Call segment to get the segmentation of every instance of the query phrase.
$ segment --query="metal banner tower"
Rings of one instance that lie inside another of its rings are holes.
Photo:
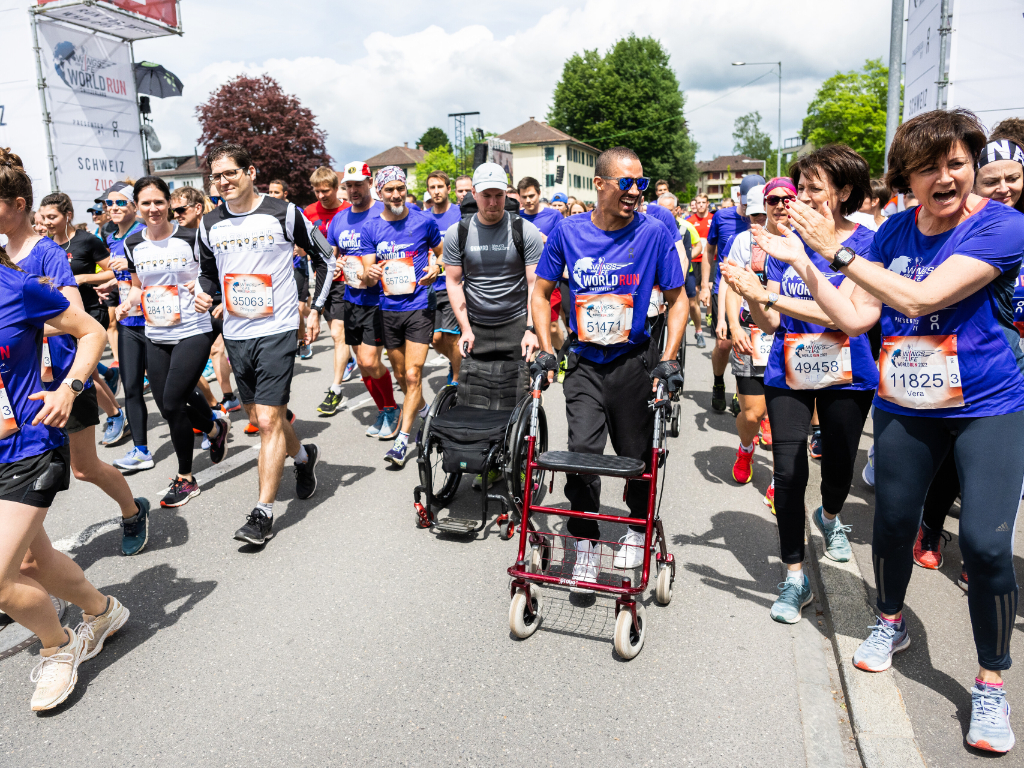
[[[455,151],[458,159],[459,168],[462,173],[466,173],[469,166],[465,147],[466,143],[466,117],[481,114],[477,111],[471,112],[449,113],[447,117],[455,119],[454,126]]]

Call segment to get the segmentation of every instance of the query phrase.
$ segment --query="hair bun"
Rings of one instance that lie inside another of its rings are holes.
[[[1,166],[25,170],[21,159],[18,155],[11,152],[10,148],[4,148],[0,147],[0,166]]]

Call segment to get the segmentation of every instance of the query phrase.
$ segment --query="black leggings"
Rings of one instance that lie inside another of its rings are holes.
[[[874,391],[838,390],[794,390],[765,386],[767,410],[772,430],[776,513],[782,561],[787,564],[801,563],[804,559],[805,493],[809,475],[807,441],[812,415],[817,404],[822,441],[821,480],[822,507],[831,515],[839,514],[849,493],[860,438],[874,395]]]
[[[962,487],[959,545],[969,576],[968,603],[979,665],[987,670],[1005,670],[1011,666],[1010,639],[1016,615],[1018,591],[1013,566],[1013,536],[1024,477],[1024,412],[977,418],[942,418],[896,415],[876,409],[874,414],[876,499],[872,547],[879,611],[893,616],[901,611],[913,567],[913,547],[922,518],[923,506],[930,485],[948,453],[953,453]]]
[[[946,517],[961,490],[955,458],[955,452],[951,448],[931,483],[924,505],[923,522],[930,530],[937,532],[943,530]]]
[[[147,338],[147,350],[150,382],[155,401],[170,430],[171,439],[178,461],[178,473],[184,475],[191,473],[194,447],[194,428],[208,434],[213,428],[213,415],[210,407],[203,396],[195,388],[208,360],[213,338],[212,332],[188,337],[175,344],[156,344]]]
[[[124,389],[124,407],[133,440],[134,446],[148,446],[148,414],[144,397],[144,381],[147,365],[145,326],[128,326],[118,323],[118,352],[120,373]]]

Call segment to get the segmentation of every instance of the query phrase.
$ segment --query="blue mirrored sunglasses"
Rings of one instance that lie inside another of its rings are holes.
[[[634,183],[637,185],[638,191],[642,192],[646,190],[650,183],[650,178],[644,177],[635,178],[625,177],[599,177],[609,181],[617,181],[620,191],[627,191],[632,187]]]
[[[126,207],[129,203],[129,201],[122,199],[112,200],[114,199],[107,199],[103,201],[107,207],[112,207],[116,205],[118,207]]]

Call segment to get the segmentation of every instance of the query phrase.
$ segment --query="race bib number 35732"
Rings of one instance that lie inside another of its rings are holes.
[[[383,273],[381,281],[384,293],[389,296],[398,296],[410,294],[414,292],[416,285],[414,258],[410,256],[383,261]]]
[[[629,295],[607,294],[577,295],[575,301],[578,338],[584,342],[602,346],[623,343],[628,340],[632,328],[633,318],[633,297]]]
[[[841,332],[825,332],[821,333],[786,333],[784,344],[784,358],[786,369],[786,383],[789,388],[797,390],[818,389],[838,385],[847,385],[853,383],[849,336]]]
[[[178,286],[151,286],[143,290],[142,297],[142,308],[147,324],[156,327],[167,327],[177,325],[181,322],[181,307]]]
[[[881,398],[900,406],[912,409],[928,409],[961,407],[965,405],[957,351],[957,335],[907,337],[887,336],[883,338],[879,364],[880,373],[878,394]]]
[[[224,275],[224,293],[226,308],[229,313],[240,318],[253,319],[273,316],[274,310],[272,280],[270,274],[251,274],[233,273]]]
[[[19,429],[9,396],[1,377],[0,380],[0,439],[4,439],[16,433]]]

